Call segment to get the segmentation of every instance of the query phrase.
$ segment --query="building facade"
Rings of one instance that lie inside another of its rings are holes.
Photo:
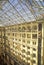
[[[10,64],[15,65],[44,65],[44,22],[32,22],[28,23],[18,24],[12,26],[8,26],[4,27],[3,31],[2,29],[2,34],[0,29],[0,33],[1,35],[0,36],[1,36],[3,37],[0,37],[2,39],[0,40],[3,41],[1,45],[3,46],[1,47],[0,48],[2,48],[3,51],[2,54],[4,57],[4,62],[8,63],[6,64],[8,65],[12,65]],[[15,60],[16,62],[18,64],[15,64]],[[0,41],[0,43],[1,43],[1,42]]]

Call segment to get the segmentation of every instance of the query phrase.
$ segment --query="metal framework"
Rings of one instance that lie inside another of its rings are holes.
[[[12,25],[17,24],[23,23],[26,22],[34,21],[39,20],[44,18],[44,2],[39,0],[9,0],[5,1],[6,0],[2,1],[2,3],[0,5],[1,5],[0,12],[0,26]]]

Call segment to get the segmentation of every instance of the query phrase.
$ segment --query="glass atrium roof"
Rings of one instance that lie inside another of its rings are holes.
[[[1,0],[0,3],[0,26],[12,25],[16,24],[20,24],[21,23],[34,21],[39,20],[44,18],[44,1],[42,0]]]

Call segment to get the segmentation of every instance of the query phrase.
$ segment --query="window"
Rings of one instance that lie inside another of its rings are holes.
[[[11,31],[14,32],[14,28],[11,28]]]
[[[37,49],[33,48],[34,51],[37,51],[35,50]]]
[[[30,55],[30,51],[27,51],[27,55]]]
[[[34,60],[31,62],[36,63],[36,61]]]
[[[42,32],[40,31],[38,35],[39,38],[42,38]]]
[[[30,43],[29,39],[28,41],[27,39],[27,43]]]
[[[17,40],[16,38],[15,40]]]
[[[18,40],[21,41],[21,39]]]
[[[23,35],[22,33],[22,37],[25,38],[26,36],[25,32]]]
[[[31,47],[27,46],[28,49],[31,49],[29,48]]]
[[[13,47],[15,47],[14,44]]]
[[[15,27],[14,32],[17,32],[17,28],[16,29]]]
[[[14,45],[14,42],[13,43]]]
[[[5,58],[7,61],[7,54],[5,54]]]
[[[38,42],[40,45],[42,40],[39,38],[38,39]]]
[[[27,26],[27,31],[31,32],[31,26]]]
[[[17,53],[20,55],[21,55],[21,53]]]
[[[7,34],[10,35],[10,33]]]
[[[13,35],[14,37],[14,32]]]
[[[21,38],[21,33],[20,36]]]
[[[37,34],[32,34],[32,39],[37,39]]]
[[[21,32],[21,27],[19,27],[18,30],[19,31]]]
[[[33,44],[36,45],[36,41],[33,41]]]
[[[37,29],[37,25],[33,25],[32,27],[32,31],[36,31]]]
[[[21,40],[24,42],[25,44],[25,40]]]
[[[27,57],[27,60],[30,60],[30,57]]]
[[[17,33],[15,33],[15,38],[17,35]]]
[[[22,57],[25,57],[25,55],[22,55]]]
[[[25,53],[25,50],[23,48],[22,53]]]
[[[30,63],[26,64],[29,65],[30,65]]]
[[[22,46],[25,47],[25,45]]]
[[[25,27],[22,27],[22,28],[23,33],[26,29]]]
[[[43,30],[42,29],[42,25],[43,24],[39,23],[38,28],[39,31]]]
[[[31,34],[27,34],[27,38],[31,38]]]
[[[36,57],[36,54],[33,53],[33,57]]]

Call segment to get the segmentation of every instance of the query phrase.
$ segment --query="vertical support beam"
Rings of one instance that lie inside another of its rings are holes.
[[[5,47],[6,42],[6,38],[5,27],[4,30],[4,46],[6,51],[6,45]]]
[[[42,23],[38,23],[38,65],[41,65],[41,51],[42,39]]]
[[[43,26],[43,55],[42,59],[43,61],[43,65],[44,65],[44,23],[42,24]],[[44,22],[44,21],[43,20],[43,22]]]

